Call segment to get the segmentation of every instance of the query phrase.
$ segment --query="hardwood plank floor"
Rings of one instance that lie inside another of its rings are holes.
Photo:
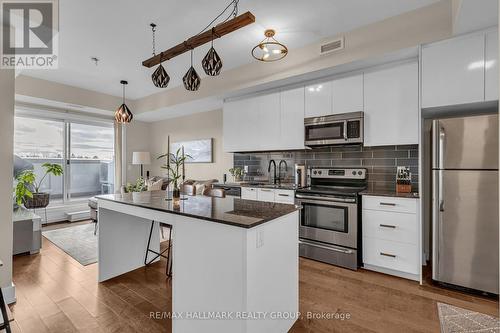
[[[151,319],[150,312],[167,312],[171,310],[171,284],[164,276],[165,260],[145,268],[141,268],[103,283],[97,284],[97,265],[82,266],[68,255],[44,238],[41,254],[29,256],[15,256],[14,261],[14,282],[17,287],[17,303],[11,307],[14,316],[13,331],[26,333],[37,332],[171,332],[171,322],[167,319]],[[498,316],[498,301],[444,289],[431,285],[418,286],[418,283],[365,270],[351,271],[306,259],[300,257],[300,310],[303,316],[289,332],[296,333],[361,332],[440,332],[436,303],[443,302],[491,315]],[[307,318],[307,312],[342,314],[350,318],[338,319]]]

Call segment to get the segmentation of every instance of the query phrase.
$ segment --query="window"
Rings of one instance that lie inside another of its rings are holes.
[[[43,173],[42,164],[47,162],[62,164],[64,171],[64,176],[55,177],[51,175],[47,176],[40,191],[51,193],[51,202],[67,202],[73,200],[84,199],[98,194],[113,193],[114,171],[114,133],[112,124],[87,123],[64,120],[40,119],[22,116],[15,116],[15,122],[14,153],[18,156],[33,164],[36,175],[39,180]]]

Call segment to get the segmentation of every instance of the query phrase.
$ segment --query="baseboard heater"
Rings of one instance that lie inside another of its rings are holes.
[[[66,218],[69,222],[73,222],[85,220],[90,218],[90,214],[89,210],[84,211],[72,212],[66,213]]]

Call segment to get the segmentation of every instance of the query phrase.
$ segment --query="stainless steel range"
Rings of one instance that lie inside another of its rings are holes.
[[[299,252],[301,256],[356,270],[359,265],[358,251],[360,254],[360,225],[359,192],[366,189],[366,169],[360,168],[347,168],[343,169],[333,168],[313,168],[308,170],[308,187],[296,190],[296,203],[302,206],[299,230]]]

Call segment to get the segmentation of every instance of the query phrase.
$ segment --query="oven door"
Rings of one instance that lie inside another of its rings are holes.
[[[305,239],[357,249],[357,234],[358,230],[357,207],[356,199],[352,198],[338,199],[315,197],[305,195],[297,194],[297,203],[302,206],[300,216],[299,237]]]

